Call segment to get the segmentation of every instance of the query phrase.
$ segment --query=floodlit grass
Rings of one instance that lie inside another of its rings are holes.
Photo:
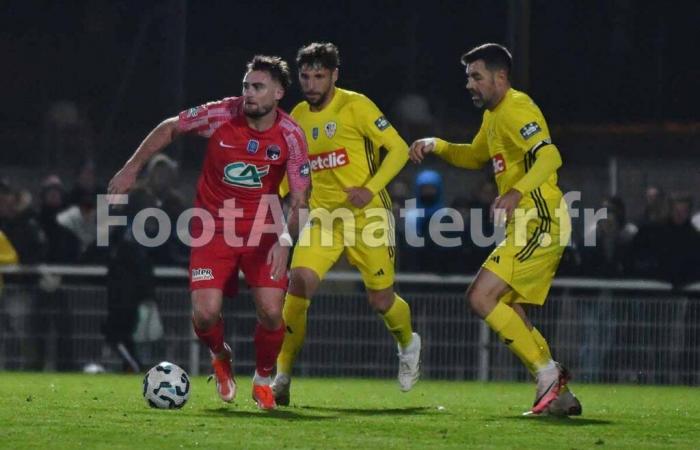
[[[407,449],[412,448],[567,448],[700,448],[700,392],[697,388],[594,385],[573,385],[583,404],[584,416],[570,419],[521,417],[534,395],[534,386],[524,384],[422,381],[409,393],[401,393],[394,381],[354,379],[319,379],[295,378],[293,385],[291,406],[271,412],[258,412],[250,398],[250,378],[238,378],[239,392],[234,404],[223,404],[216,398],[213,386],[202,377],[193,378],[190,402],[181,410],[152,410],[141,399],[141,376],[20,373],[0,372],[0,447],[10,449],[33,448],[169,448],[263,448],[270,449],[315,448],[322,449],[345,448]]]

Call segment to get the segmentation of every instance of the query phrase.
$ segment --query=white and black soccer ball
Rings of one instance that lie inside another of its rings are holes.
[[[143,382],[143,396],[148,405],[154,408],[165,409],[178,409],[183,407],[186,403],[189,397],[190,387],[190,381],[186,372],[178,366],[169,362],[162,362],[149,370],[145,376]]]

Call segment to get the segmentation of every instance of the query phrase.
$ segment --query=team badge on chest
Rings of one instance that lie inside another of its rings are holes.
[[[279,159],[281,154],[281,150],[279,146],[272,144],[273,145],[269,145],[266,149],[266,154],[265,159],[270,160],[274,161]]]
[[[317,127],[313,127],[312,130],[312,138],[315,140],[317,140],[319,136],[319,128]]]
[[[329,139],[333,137],[335,134],[337,129],[337,125],[335,122],[331,121],[327,123],[326,123],[324,127],[324,130],[326,135]]]
[[[248,141],[247,148],[247,153],[252,154],[258,153],[257,152],[259,148],[259,142],[256,140],[252,139]]]

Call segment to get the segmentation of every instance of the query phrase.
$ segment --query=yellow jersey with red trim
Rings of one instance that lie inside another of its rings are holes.
[[[303,130],[307,139],[312,180],[311,208],[323,208],[331,210],[344,206],[356,214],[360,211],[347,202],[346,188],[363,186],[374,194],[373,200],[364,208],[382,208],[391,209],[391,201],[385,189],[389,181],[401,170],[408,160],[408,146],[376,105],[368,98],[362,94],[336,87],[331,102],[320,111],[312,111],[308,102],[304,101],[296,105],[290,114]],[[388,153],[380,164],[380,148],[384,148]]]

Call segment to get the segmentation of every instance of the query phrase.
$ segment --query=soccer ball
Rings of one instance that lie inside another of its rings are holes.
[[[184,406],[189,397],[190,385],[189,377],[185,371],[177,365],[164,361],[150,369],[145,376],[143,382],[143,396],[148,405],[153,408],[166,409],[178,409]]]

